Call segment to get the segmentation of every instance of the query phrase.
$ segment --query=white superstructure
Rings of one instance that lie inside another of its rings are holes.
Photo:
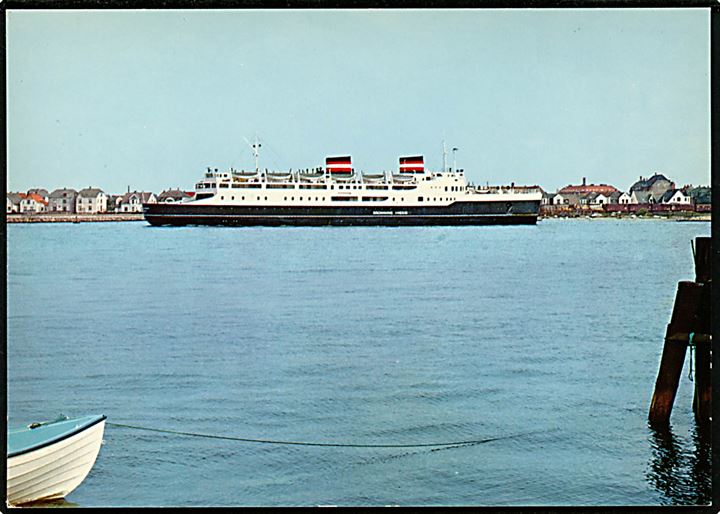
[[[205,205],[304,206],[324,206],[373,205],[395,208],[406,206],[448,206],[458,201],[473,202],[532,200],[540,200],[542,196],[539,189],[504,187],[477,187],[467,183],[463,171],[398,173],[385,172],[374,176],[361,173],[333,174],[321,168],[288,171],[283,173],[271,172],[267,170],[252,172],[221,171],[208,169],[202,180],[196,184],[193,203]]]

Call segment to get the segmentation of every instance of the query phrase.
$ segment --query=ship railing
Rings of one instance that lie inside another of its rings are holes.
[[[468,186],[468,190],[472,192],[486,194],[490,193],[495,194],[512,194],[516,195],[531,194],[536,194],[541,191],[536,188],[530,188],[520,187],[520,188],[504,186]]]

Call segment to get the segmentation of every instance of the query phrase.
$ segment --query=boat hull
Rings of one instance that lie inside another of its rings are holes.
[[[423,226],[536,224],[540,201],[513,201],[509,202],[457,202],[449,206],[433,207],[326,207],[221,206],[215,205],[171,204],[144,204],[143,209],[145,219],[153,226],[210,225],[251,226]]]
[[[92,468],[99,452],[105,425],[105,418],[103,417],[96,422],[60,440],[20,454],[8,457],[7,462],[7,502],[13,506],[31,502],[63,498],[80,485]]]

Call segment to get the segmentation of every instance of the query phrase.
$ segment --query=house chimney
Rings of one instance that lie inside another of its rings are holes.
[[[582,185],[585,186],[586,186],[586,177],[583,177],[582,181]]]

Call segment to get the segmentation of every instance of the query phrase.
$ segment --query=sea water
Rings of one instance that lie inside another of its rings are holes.
[[[536,226],[389,228],[152,228],[145,223],[7,224],[7,344],[9,425],[20,425],[67,415],[107,414],[108,422],[187,432],[253,439],[352,444],[418,444],[492,439],[480,444],[438,448],[370,448],[275,445],[142,431],[108,425],[99,457],[88,478],[66,500],[80,506],[461,505],[505,506],[702,504],[710,501],[709,436],[696,428],[691,409],[693,384],[684,369],[669,431],[653,431],[646,420],[678,281],[695,279],[690,241],[710,234],[710,224],[652,220],[541,220]]]

